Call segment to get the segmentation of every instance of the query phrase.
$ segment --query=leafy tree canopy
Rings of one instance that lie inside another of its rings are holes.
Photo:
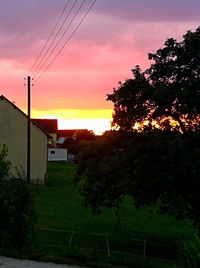
[[[131,196],[136,207],[141,208],[146,205],[159,204],[159,212],[165,213],[169,213],[179,219],[189,218],[200,227],[200,214],[199,210],[200,202],[200,147],[199,149],[200,138],[199,133],[193,134],[194,133],[181,134],[180,132],[166,131],[161,130],[148,133],[132,133],[126,134],[118,132],[114,132],[109,135],[104,135],[100,140],[96,140],[91,143],[84,144],[78,156],[78,167],[75,181],[79,182],[81,192],[84,198],[84,205],[89,208],[92,208],[94,212],[99,212],[104,207],[111,207],[119,209],[123,197],[127,195]]]
[[[140,207],[153,204],[159,204],[160,212],[169,212],[178,219],[189,218],[200,227],[200,215],[199,211],[200,203],[200,131],[199,127],[200,123],[200,28],[193,32],[189,31],[183,37],[183,41],[179,42],[171,38],[166,41],[164,47],[160,49],[154,54],[149,54],[149,58],[152,62],[150,68],[142,72],[138,65],[133,70],[133,78],[119,84],[112,94],[107,95],[107,100],[112,101],[114,105],[113,120],[113,126],[123,131],[112,131],[101,138],[84,145],[78,156],[78,169],[76,179],[79,182],[86,206],[98,212],[103,207],[110,207],[119,208],[122,198],[126,195],[132,196],[135,206]]]
[[[113,93],[107,95],[107,100],[112,101],[114,105],[113,120],[112,125],[122,130],[131,131],[135,128],[142,130],[148,129],[148,130],[157,128],[165,130],[178,130],[184,133],[188,131],[199,129],[200,117],[200,27],[193,32],[189,31],[183,36],[183,40],[180,42],[172,38],[168,39],[165,43],[163,48],[159,49],[156,53],[150,53],[149,58],[152,62],[150,68],[142,72],[138,65],[132,70],[133,74],[133,78],[127,80],[123,83],[120,82],[118,88],[114,89]]]
[[[95,139],[95,135],[93,131],[87,130],[80,130],[79,132],[78,130],[75,136],[65,138],[65,140],[63,146],[63,147],[68,149],[68,152],[71,153],[76,154],[78,150],[78,148],[81,142],[86,141],[90,141]]]

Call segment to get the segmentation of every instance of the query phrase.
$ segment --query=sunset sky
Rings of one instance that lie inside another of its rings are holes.
[[[71,39],[67,41],[77,26],[94,0],[86,0],[69,28],[69,23],[84,0],[69,1],[65,0],[0,0],[0,94],[15,102],[17,106],[26,112],[26,88],[24,79],[28,74],[32,74],[30,70],[43,47],[67,2],[68,5],[58,26],[69,16],[59,33],[58,38],[63,34],[64,38],[60,42],[44,66],[33,75],[32,100],[32,117],[43,118],[59,118],[59,128],[85,128],[92,129],[97,133],[104,130],[109,129],[112,111],[112,103],[106,102],[106,94],[111,93],[113,89],[119,82],[131,77],[131,69],[138,64],[143,68],[148,67],[147,52],[154,52],[161,47],[167,38],[172,37],[180,40],[187,30],[195,30],[200,24],[200,0],[194,0],[181,1],[175,0],[142,0],[138,1],[132,0],[97,0],[92,9]],[[45,72],[46,68],[66,42],[67,44],[51,66]]]

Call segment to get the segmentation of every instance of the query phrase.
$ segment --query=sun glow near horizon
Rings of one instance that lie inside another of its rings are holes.
[[[32,118],[49,119],[57,119],[58,121],[58,129],[85,129],[92,130],[96,135],[100,135],[104,133],[106,131],[111,129],[112,110],[110,109],[98,110],[78,110],[74,109],[74,110],[70,109],[72,110],[48,110],[44,111],[36,110],[32,110]]]
[[[96,135],[100,135],[104,133],[106,130],[110,130],[111,128],[111,119],[105,118],[82,118],[80,119],[58,119],[58,129],[85,129],[92,130]]]

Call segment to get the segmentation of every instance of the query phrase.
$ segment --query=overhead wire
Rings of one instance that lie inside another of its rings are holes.
[[[45,73],[55,61],[57,58],[61,53],[66,46],[70,41],[77,31],[78,29],[84,21],[95,4],[97,0],[94,0],[87,10],[85,14],[79,22],[66,41],[62,46],[55,56],[53,58],[51,61],[40,75],[36,78],[37,82]],[[82,3],[81,7],[79,7],[79,11],[75,13],[77,13],[73,18],[74,18],[72,22],[71,23],[74,21],[76,15],[77,17],[78,13],[83,5],[86,0],[84,0]],[[51,55],[53,53],[52,51]],[[69,24],[68,26],[70,27]]]
[[[44,65],[43,61],[45,61],[46,63],[45,56],[50,57],[49,55],[53,54],[50,52],[48,56],[47,55],[57,38],[58,37],[66,22],[74,8],[78,0],[75,0],[68,13],[66,17],[60,27],[55,36],[51,42],[43,56],[40,60],[32,75],[36,74],[35,73],[40,71]]]
[[[60,43],[64,37],[66,33],[74,21],[84,4],[87,0],[83,0],[81,4],[77,10],[76,11],[74,15],[69,23],[66,28],[62,35],[61,35],[59,39],[52,49],[49,54],[46,58],[45,60],[43,56],[43,60],[44,59],[43,63],[40,64],[40,67],[38,67],[37,72],[39,73],[41,69],[42,69],[53,53]],[[46,52],[45,57],[47,54]],[[78,0],[74,1],[77,2],[77,1]],[[52,43],[54,41],[53,39]]]
[[[71,0],[68,0],[65,5],[61,12],[61,13],[54,26],[42,49],[38,55],[35,61],[29,71],[29,75],[32,71],[33,69],[35,72],[35,69],[34,69],[39,60],[39,59],[42,55],[42,54],[50,40],[58,25],[63,16],[64,13],[66,9],[67,8],[70,1]]]

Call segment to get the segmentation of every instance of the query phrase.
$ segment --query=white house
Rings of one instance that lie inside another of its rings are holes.
[[[67,149],[63,148],[48,148],[48,161],[67,161],[68,159]]]

